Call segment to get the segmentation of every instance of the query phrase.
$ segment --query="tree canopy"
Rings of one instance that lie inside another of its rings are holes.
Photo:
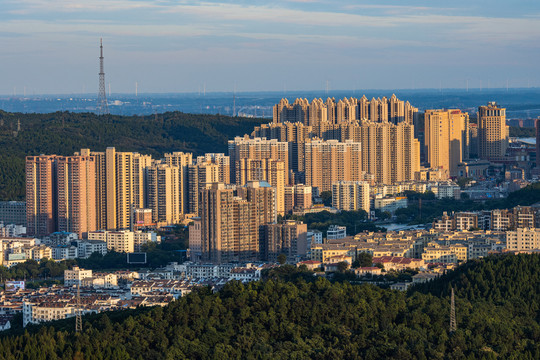
[[[101,116],[91,113],[80,113],[60,112],[45,114],[7,113],[0,110],[0,196],[0,200],[23,200],[25,196],[24,162],[26,156],[45,154],[71,155],[82,148],[89,148],[95,151],[103,151],[108,147],[115,147],[119,151],[133,151],[160,157],[166,152],[177,151],[185,151],[200,155],[207,152],[227,152],[227,140],[253,131],[254,126],[260,125],[264,120],[260,119],[201,114],[187,114],[179,112],[170,112],[153,116],[127,116],[105,115]],[[17,122],[20,121],[21,130],[17,132]]]
[[[0,353],[7,359],[171,359],[195,358],[200,359],[383,359],[540,359],[540,274],[540,255],[509,255],[472,261],[431,283],[414,287],[407,293],[379,288],[371,285],[352,285],[347,282],[332,282],[320,277],[297,277],[289,282],[275,278],[246,285],[231,281],[220,292],[214,293],[204,287],[164,307],[86,316],[82,333],[74,334],[74,319],[30,327],[26,332],[3,335],[0,341]],[[456,289],[457,332],[449,333],[450,285]],[[286,266],[284,270],[303,272]]]

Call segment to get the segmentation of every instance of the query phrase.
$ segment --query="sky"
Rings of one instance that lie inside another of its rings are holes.
[[[136,82],[139,93],[239,91],[331,90],[449,88],[528,87],[540,87],[540,1],[530,0],[377,1],[293,0],[258,1],[120,0],[0,0],[0,94],[11,95],[96,93],[98,88],[99,42],[103,37],[106,81],[112,93],[135,93]]]

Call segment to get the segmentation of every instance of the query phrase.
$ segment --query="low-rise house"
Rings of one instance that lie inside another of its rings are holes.
[[[439,277],[440,275],[441,274],[425,272],[420,272],[412,277],[413,282],[414,284],[421,283],[425,283],[433,280]]]
[[[371,275],[381,275],[382,273],[382,269],[378,267],[361,267],[353,270],[357,277],[358,276]]]
[[[381,264],[386,271],[394,270],[397,271],[401,271],[405,270],[409,268],[413,269],[426,267],[425,266],[424,260],[420,259],[400,257],[396,256],[384,256],[380,257],[373,257],[373,264]]]
[[[307,269],[312,271],[316,269],[321,267],[322,263],[320,261],[310,260],[306,260],[308,261],[303,261],[296,263],[297,267],[300,267],[301,265],[305,265]]]

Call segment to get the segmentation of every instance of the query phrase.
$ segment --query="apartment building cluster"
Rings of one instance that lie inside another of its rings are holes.
[[[83,149],[72,156],[43,155],[26,157],[26,226],[28,236],[44,236],[57,231],[72,232],[85,239],[102,230],[119,239],[115,244],[113,240],[107,242],[108,249],[127,252],[136,251],[139,245],[135,237],[132,246],[123,231],[174,224],[193,217],[195,235],[190,240],[190,250],[195,259],[214,262],[271,260],[281,251],[293,256],[306,255],[305,241],[289,240],[283,229],[290,225],[277,224],[277,216],[293,212],[312,211],[312,196],[326,190],[332,192],[332,205],[339,210],[369,210],[376,208],[391,212],[406,205],[406,199],[386,197],[397,194],[384,188],[399,186],[400,190],[432,191],[439,197],[459,197],[459,187],[445,179],[459,174],[459,164],[470,156],[471,140],[468,114],[457,110],[426,110],[425,121],[421,121],[416,108],[393,95],[389,98],[367,99],[315,99],[310,103],[305,99],[297,99],[292,105],[284,98],[275,106],[273,122],[256,127],[250,136],[236,137],[228,142],[228,154],[213,153],[195,157],[191,153],[173,152],[158,160],[143,154],[117,151],[112,147],[100,152]],[[491,103],[479,115],[489,120],[479,120],[477,137],[480,143],[487,129],[505,117],[504,110]],[[420,167],[422,152],[426,160],[426,168]]]
[[[306,254],[306,240],[307,226],[300,222],[290,221],[278,224],[277,220],[276,197],[276,188],[270,186],[267,182],[253,181],[244,186],[233,186],[220,183],[213,183],[200,191],[200,205],[199,217],[191,218],[189,246],[193,259],[215,263],[262,261],[272,261],[280,252],[285,252],[291,256],[301,256]]]
[[[521,252],[540,251],[540,208],[533,206],[518,206],[511,209],[500,209],[488,211],[470,212],[461,212],[453,213],[449,215],[445,213],[443,216],[433,222],[433,228],[439,231],[454,232],[456,235],[471,229],[482,229],[504,233],[507,251]]]
[[[151,243],[160,243],[162,238],[154,232],[130,231],[95,231],[87,233],[87,239],[79,239],[77,233],[57,232],[41,238],[27,237],[0,236],[0,265],[8,267],[30,260],[40,261],[42,259],[65,260],[90,257],[94,253],[98,253],[104,255],[109,251],[124,252],[129,253],[141,251],[144,244]]]
[[[503,231],[514,230],[518,228],[533,228],[540,227],[540,209],[530,206],[518,206],[511,209],[504,209],[488,210],[472,212],[458,212],[449,214],[445,213],[433,222],[433,228],[440,231],[464,231],[472,229]]]
[[[361,252],[372,254],[374,263],[383,263],[391,269],[402,270],[407,267],[414,268],[434,263],[454,263],[484,257],[493,252],[500,252],[504,250],[506,242],[504,232],[482,231],[447,233],[434,230],[409,230],[405,231],[378,233],[367,232],[339,239],[328,239],[322,244],[312,245],[310,249],[310,260],[315,261],[321,265],[332,264],[338,261],[345,261],[351,264]]]
[[[92,289],[81,289],[78,297],[76,288],[52,287],[38,290],[27,290],[12,294],[4,299],[0,307],[12,304],[18,306],[22,303],[23,326],[74,317],[78,314],[84,315],[99,313],[105,311],[116,311],[128,309],[134,309],[141,306],[165,306],[179,296],[179,294],[164,292],[156,292],[132,294],[117,290],[102,290],[98,292]]]
[[[10,267],[19,263],[22,263],[29,259],[39,261],[45,258],[52,258],[52,249],[42,244],[40,244],[39,239],[23,237],[15,237],[11,238],[0,238],[0,265],[3,266]]]

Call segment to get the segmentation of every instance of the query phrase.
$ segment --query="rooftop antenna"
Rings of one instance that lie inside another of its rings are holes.
[[[76,315],[76,322],[75,331],[78,332],[82,332],[82,321],[81,310],[80,291],[80,284],[77,284],[77,297],[76,302],[77,300]]]
[[[452,286],[451,291],[451,305],[450,320],[450,324],[449,329],[450,333],[454,333],[457,329],[456,315],[455,310],[455,301],[454,290]]]
[[[99,84],[99,88],[97,106],[97,114],[99,115],[108,114],[109,112],[108,106],[105,89],[105,81],[104,64],[103,49],[102,42],[102,38],[100,38],[100,58],[99,56],[100,61]]]

